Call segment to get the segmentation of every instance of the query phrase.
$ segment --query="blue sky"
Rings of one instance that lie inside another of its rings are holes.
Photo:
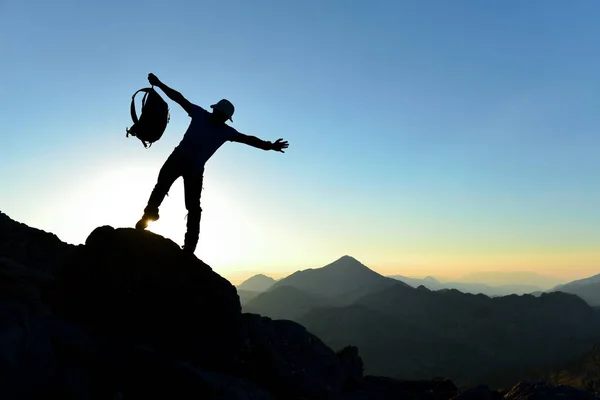
[[[262,151],[239,144],[226,144],[207,164],[202,204],[204,210],[198,255],[219,272],[231,277],[262,271],[275,275],[326,264],[347,253],[380,271],[416,275],[455,276],[477,270],[531,270],[575,279],[600,272],[600,175],[598,102],[600,61],[600,3],[593,1],[364,1],[225,1],[117,2],[0,0],[0,49],[2,53],[0,99],[0,210],[20,221],[53,232],[66,241],[80,244],[97,225],[132,226],[140,215],[162,163],[177,144],[190,121],[186,114],[171,102],[171,121],[163,138],[147,151],[134,138],[125,139],[131,95],[146,84],[149,71],[204,108],[224,96],[235,104],[234,128],[271,141],[283,137],[291,143],[287,154]],[[175,184],[161,211],[161,219],[151,229],[182,243],[185,220],[181,181]]]

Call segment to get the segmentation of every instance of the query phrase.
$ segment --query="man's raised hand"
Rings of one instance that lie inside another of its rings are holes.
[[[289,147],[288,141],[283,141],[283,139],[281,138],[277,140],[277,141],[273,143],[273,150],[278,151],[284,153],[283,149],[285,149]]]
[[[160,84],[160,81],[153,73],[149,73],[148,76],[148,80],[149,82],[152,86],[156,86]]]

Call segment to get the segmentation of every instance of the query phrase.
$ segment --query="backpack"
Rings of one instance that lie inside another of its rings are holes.
[[[150,147],[152,143],[160,139],[165,130],[170,118],[168,105],[156,91],[153,87],[141,89],[135,92],[132,98],[130,110],[132,119],[134,123],[129,129],[126,129],[127,137],[131,135],[136,137],[141,141],[145,148]],[[135,97],[140,91],[145,93],[142,99],[142,110],[138,119],[135,108]]]

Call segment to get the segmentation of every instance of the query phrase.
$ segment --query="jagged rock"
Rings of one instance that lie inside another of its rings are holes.
[[[549,385],[545,382],[520,382],[509,390],[503,399],[510,400],[561,400],[565,399],[574,400],[596,400],[600,399],[599,397],[583,389],[580,389],[568,386],[553,386]]]
[[[252,314],[243,314],[241,335],[244,341],[239,360],[239,369],[245,378],[259,383],[267,389],[278,398],[287,399],[335,399],[339,397],[342,388],[344,377],[344,372],[336,354],[319,339],[310,333],[302,326],[294,322],[286,320],[276,320]]]
[[[78,247],[65,267],[57,277],[57,288],[54,304],[56,313],[87,328],[92,334],[110,338],[122,344],[144,344],[160,352],[174,354],[199,366],[206,366],[214,370],[226,368],[231,362],[232,353],[237,346],[236,335],[239,330],[240,304],[235,287],[194,256],[184,253],[177,244],[151,232],[105,226],[95,229],[88,238],[85,245]]]
[[[28,268],[41,270],[47,273],[52,273],[58,268],[63,265],[65,261],[74,250],[75,246],[64,243],[55,235],[38,229],[32,228],[22,223],[13,220],[0,211],[0,256],[14,261]]]
[[[363,380],[363,360],[359,355],[358,348],[354,346],[348,346],[337,352],[338,360],[339,358],[344,374],[344,391],[349,391],[360,387]]]

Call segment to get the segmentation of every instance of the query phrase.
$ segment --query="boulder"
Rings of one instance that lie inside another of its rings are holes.
[[[241,310],[235,287],[194,256],[183,252],[177,244],[151,232],[125,228],[115,229],[109,226],[96,228],[89,236],[84,246],[78,247],[65,266],[56,277],[57,288],[53,299],[54,310],[59,316],[81,325],[95,335],[99,335],[124,345],[146,345],[156,351],[172,354],[184,360],[192,361],[197,366],[206,366],[217,371],[231,365],[233,353],[238,346],[237,339]]]
[[[246,378],[259,383],[279,399],[339,399],[344,381],[344,371],[336,354],[319,339],[299,324],[288,320],[274,320],[254,314],[243,314],[241,335],[243,344],[238,360],[238,371]]]
[[[347,346],[338,352],[336,352],[344,373],[344,391],[350,391],[360,387],[363,381],[363,371],[364,373],[363,361],[359,354],[358,348],[354,346]]]

